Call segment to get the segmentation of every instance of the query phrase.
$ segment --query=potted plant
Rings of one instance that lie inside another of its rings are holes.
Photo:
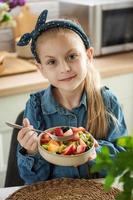
[[[0,0],[0,45],[0,51],[14,51],[15,44],[14,41],[13,26],[14,28],[16,24],[10,12],[10,11],[17,6],[23,6],[25,4],[25,0]]]
[[[9,27],[14,26],[15,21],[14,21],[12,17],[9,13],[9,5],[6,3],[0,3],[0,28],[5,28]]]
[[[102,152],[98,154],[96,160],[96,166],[95,164],[92,168],[92,172],[94,172],[102,170],[106,170],[107,172],[107,176],[105,177],[104,188],[105,190],[109,190],[115,181],[122,184],[123,189],[116,198],[118,200],[132,200],[133,198],[133,137],[131,136],[125,136],[127,137],[122,137],[117,140],[117,145],[124,147],[126,151],[121,152],[116,155],[112,160],[110,157],[110,153],[108,148],[104,146],[101,151]]]

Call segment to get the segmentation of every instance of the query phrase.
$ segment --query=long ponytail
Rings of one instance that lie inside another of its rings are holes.
[[[88,105],[87,122],[86,127],[95,138],[101,138],[106,137],[108,128],[107,123],[107,114],[101,93],[100,76],[98,72],[96,70],[93,65],[89,65],[89,67],[85,82],[85,88],[87,93]]]

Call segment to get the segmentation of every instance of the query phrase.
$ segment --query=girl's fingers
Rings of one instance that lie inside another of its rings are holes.
[[[23,121],[23,126],[25,127],[29,127],[30,125],[30,120],[29,122],[28,118],[24,118]]]
[[[96,151],[95,151],[89,156],[88,160],[91,161],[89,160],[94,160],[97,156]]]
[[[28,149],[32,149],[32,146],[34,143],[37,144],[37,136],[34,132],[29,138],[26,143],[27,150]]]
[[[32,153],[30,154],[35,153],[39,150],[38,149],[37,142],[34,142],[31,146],[30,151],[27,153]]]
[[[33,134],[30,138],[26,144],[26,147],[25,148],[27,149],[27,153],[29,154],[33,154],[37,153],[38,149],[37,135],[38,134]]]
[[[96,141],[95,140],[95,145],[93,146],[98,147],[99,145],[97,141]]]
[[[34,133],[34,131],[27,130],[27,131],[21,141],[22,146],[26,147],[27,149],[27,144],[28,142],[31,138]]]
[[[26,152],[35,153],[37,152],[37,133],[30,129],[33,129],[33,126],[30,125],[30,121],[26,118],[24,118],[23,123],[24,128],[21,129],[18,133],[17,139],[21,146],[25,148],[28,151]]]
[[[26,133],[30,131],[33,127],[34,126],[30,125],[30,123],[28,119],[29,118],[24,118],[23,120],[23,124],[24,128],[23,128],[19,131],[18,136],[17,138],[20,143],[20,139],[21,140],[25,137]]]
[[[38,138],[37,140],[37,135],[34,131],[30,131],[28,132],[27,132],[25,136],[24,136],[22,140],[19,141],[20,145],[26,149],[28,153],[29,152],[31,153],[29,154],[37,152],[37,144]]]
[[[27,133],[31,130],[28,128],[22,128],[18,133],[18,134],[17,138],[19,142],[21,140],[25,137],[26,133]]]
[[[96,139],[94,139],[94,147],[98,147],[99,145]]]
[[[22,129],[18,132],[17,139],[19,143],[20,143],[20,142],[23,138],[26,132],[24,129],[25,128]]]

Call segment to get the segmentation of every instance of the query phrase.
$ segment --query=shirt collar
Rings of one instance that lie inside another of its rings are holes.
[[[67,110],[62,107],[60,105],[55,99],[53,95],[52,90],[53,86],[51,84],[45,91],[42,96],[41,101],[41,106],[44,114],[50,114],[58,112],[58,111],[63,112],[65,111],[63,110]],[[86,111],[87,109],[87,96],[85,90],[82,95],[80,103],[78,107],[80,107],[82,104],[85,108]]]

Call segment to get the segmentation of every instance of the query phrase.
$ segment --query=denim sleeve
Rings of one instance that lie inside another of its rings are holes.
[[[39,153],[38,153],[34,155],[29,155],[24,152],[23,154],[22,150],[23,150],[21,146],[19,145],[18,144],[17,157],[18,166],[20,177],[24,180],[25,184],[30,184],[34,182],[34,183],[40,181],[47,180],[50,175],[50,165],[47,161],[43,159]]]
[[[17,153],[17,160],[19,172],[21,177],[25,182],[27,184],[31,184],[31,183],[43,180],[47,180],[50,174],[50,163],[49,163],[41,157],[42,156],[38,153],[34,155],[30,155],[26,154],[26,149],[24,153],[24,149],[19,145],[18,144]],[[39,116],[39,107],[37,106],[37,102],[35,97],[33,96],[31,96],[30,100],[27,102],[25,111],[24,116],[25,117],[26,117],[29,119],[31,124],[34,124],[34,128],[39,129],[41,124],[40,123],[38,120],[38,116],[39,118],[41,114]],[[38,107],[38,109],[36,108]]]
[[[110,157],[112,157],[112,158],[118,153],[125,150],[124,149],[124,148],[116,144],[116,140],[121,137],[127,135],[127,128],[125,122],[123,113],[119,102],[115,95],[107,88],[104,88],[103,95],[105,105],[107,110],[113,114],[115,116],[118,121],[118,123],[117,128],[112,121],[111,123],[110,121],[108,133],[106,138],[101,139],[97,140],[99,144],[99,147],[96,148],[96,152],[99,153],[101,150],[102,146],[106,146],[109,148],[110,152]],[[94,160],[89,163],[91,167],[95,162],[95,160]]]

